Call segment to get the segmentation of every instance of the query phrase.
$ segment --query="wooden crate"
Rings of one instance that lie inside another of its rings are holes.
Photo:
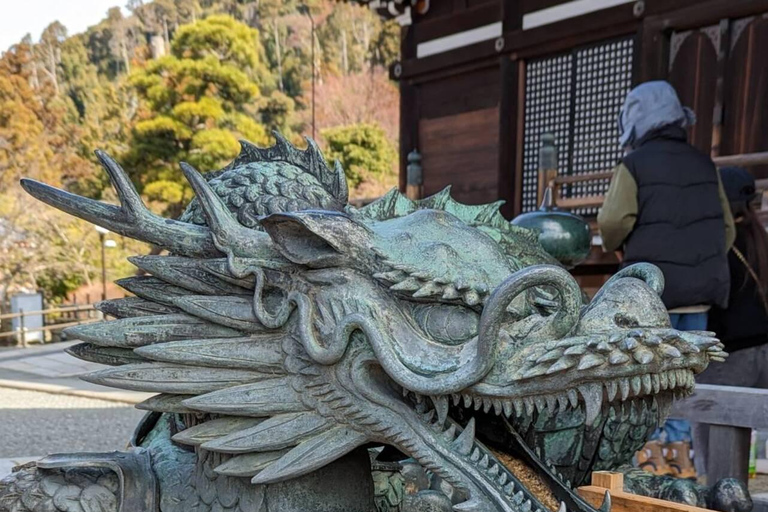
[[[587,501],[597,509],[603,502],[606,491],[610,491],[612,505],[611,512],[711,512],[711,510],[667,501],[628,493],[623,491],[623,474],[612,472],[592,472],[591,485],[578,488],[577,492]]]

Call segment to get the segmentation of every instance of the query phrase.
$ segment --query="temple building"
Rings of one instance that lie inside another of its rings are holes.
[[[401,95],[400,155],[401,189],[406,188],[407,155],[416,149],[421,155],[422,172],[421,195],[430,195],[451,184],[455,199],[473,204],[505,199],[504,213],[509,217],[537,208],[540,194],[538,176],[541,135],[551,133],[556,139],[559,204],[589,217],[594,215],[611,178],[608,172],[622,154],[617,142],[617,115],[626,94],[635,84],[660,78],[673,83],[683,103],[695,110],[699,121],[690,131],[690,142],[713,157],[768,152],[768,0],[373,0],[367,3],[383,15],[396,18],[402,25],[401,61],[392,66],[390,75],[400,83]],[[604,273],[616,263],[611,256],[594,253],[583,272]],[[768,165],[749,165],[756,178],[768,178]],[[604,173],[601,179],[580,180],[580,174]]]

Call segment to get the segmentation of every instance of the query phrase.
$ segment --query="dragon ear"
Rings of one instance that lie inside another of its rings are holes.
[[[356,259],[367,260],[370,253],[372,234],[367,227],[342,213],[325,211],[304,211],[300,212],[275,213],[261,219],[260,224],[268,234],[283,256],[293,262],[317,268],[346,265]]]

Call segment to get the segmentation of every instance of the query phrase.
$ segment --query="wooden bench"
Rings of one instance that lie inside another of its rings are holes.
[[[734,477],[746,482],[748,478],[749,452],[752,429],[768,430],[768,390],[763,389],[701,384],[697,384],[692,396],[675,402],[670,417],[677,418],[710,425],[707,461],[707,478],[710,483],[726,477]]]

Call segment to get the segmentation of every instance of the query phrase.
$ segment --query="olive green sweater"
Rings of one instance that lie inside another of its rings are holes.
[[[633,177],[624,164],[622,162],[614,168],[614,173],[604,203],[597,216],[597,220],[604,251],[610,251],[619,250],[634,227],[638,213],[637,190],[637,185]],[[718,171],[719,191],[719,198],[723,209],[725,224],[726,251],[730,250],[736,237],[735,227],[729,204]]]

